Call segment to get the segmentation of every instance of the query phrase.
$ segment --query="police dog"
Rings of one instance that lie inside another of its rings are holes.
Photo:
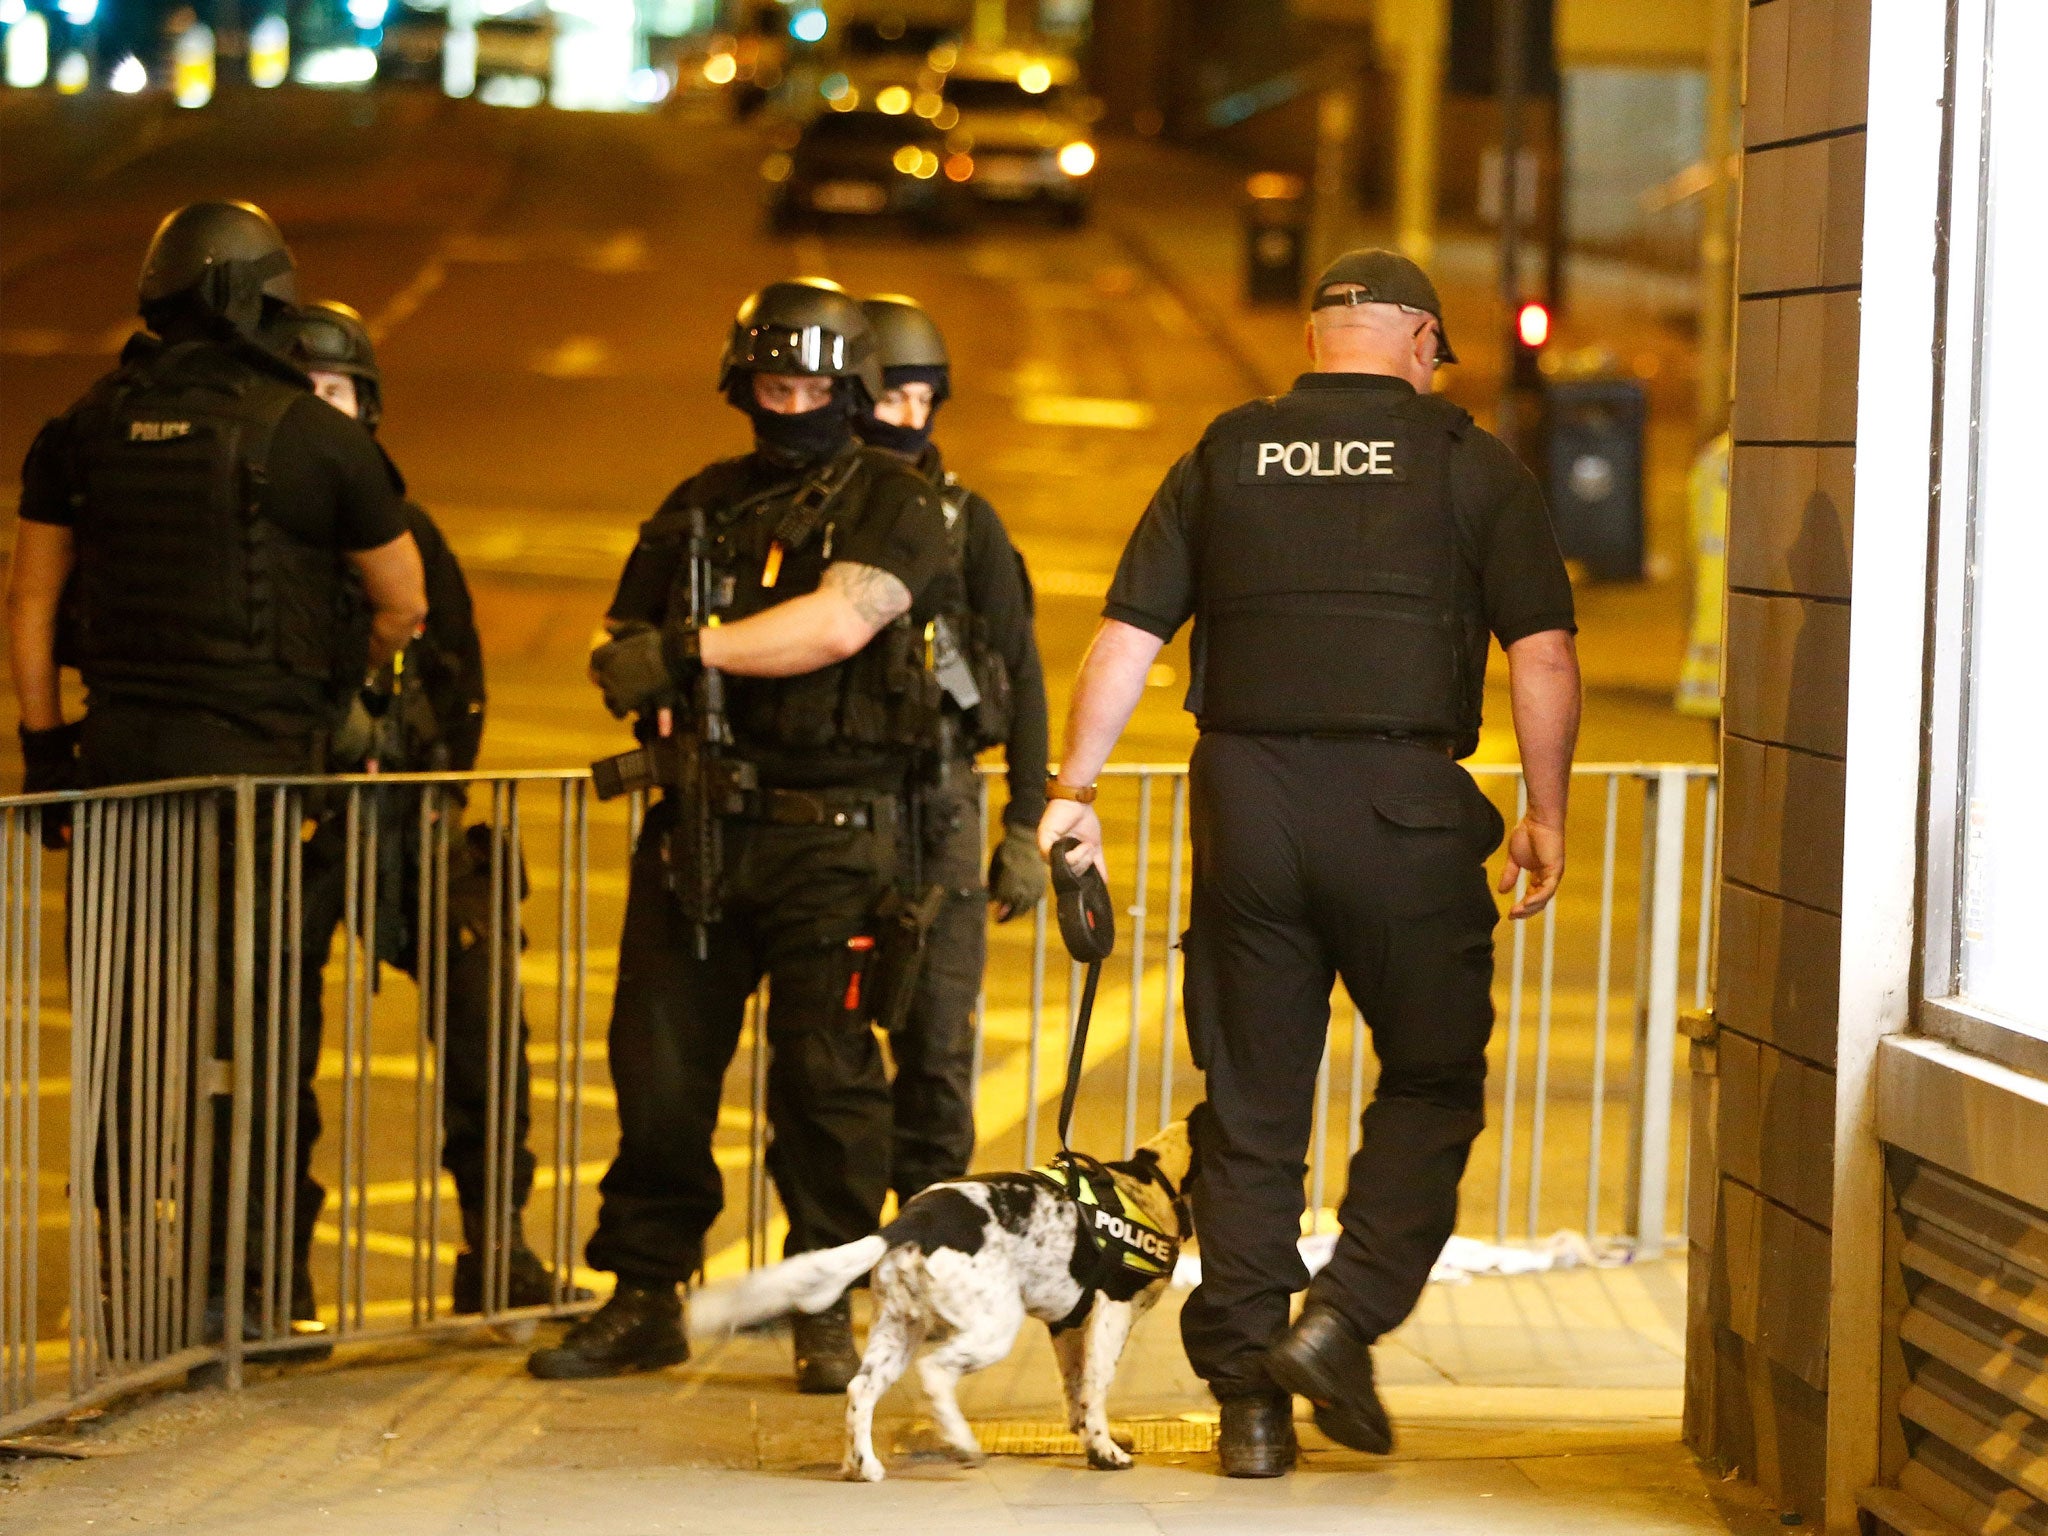
[[[917,1194],[880,1233],[834,1249],[805,1253],[736,1281],[709,1286],[691,1298],[690,1332],[716,1336],[796,1311],[817,1312],[831,1305],[863,1274],[869,1274],[876,1306],[860,1370],[847,1389],[847,1447],[842,1470],[847,1479],[878,1482],[886,1475],[872,1440],[874,1407],[928,1341],[934,1345],[918,1362],[920,1378],[949,1454],[966,1465],[980,1465],[984,1454],[955,1397],[958,1379],[1006,1357],[1027,1314],[1049,1324],[1064,1386],[1068,1418],[1095,1469],[1128,1469],[1132,1457],[1109,1434],[1107,1390],[1131,1329],[1169,1282],[1163,1273],[1122,1302],[1099,1293],[1080,1326],[1056,1327],[1075,1316],[1090,1291],[1075,1275],[1090,1268],[1086,1251],[1076,1263],[1076,1205],[1067,1195],[1030,1173],[1001,1173],[938,1184]],[[1174,1122],[1138,1149],[1130,1161],[1107,1164],[1119,1192],[1158,1231],[1175,1233],[1177,1198],[1189,1170],[1190,1150],[1185,1122]]]

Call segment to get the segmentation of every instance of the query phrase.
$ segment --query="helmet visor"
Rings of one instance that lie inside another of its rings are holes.
[[[750,326],[735,333],[727,366],[758,372],[771,373],[846,376],[854,371],[849,361],[850,350],[846,336],[821,325],[788,326],[767,324]]]

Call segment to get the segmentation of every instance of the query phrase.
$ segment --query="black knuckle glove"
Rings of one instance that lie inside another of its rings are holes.
[[[82,787],[79,751],[81,723],[74,723],[41,730],[17,727],[24,765],[23,792],[29,794],[72,790]]]
[[[1033,910],[1044,896],[1048,880],[1047,867],[1039,850],[1035,830],[1012,825],[1008,827],[991,860],[989,882],[991,900],[1007,909],[1010,917]]]
[[[663,632],[650,626],[623,633],[599,647],[591,655],[591,665],[607,707],[617,719],[644,709],[660,696],[674,687],[674,680],[666,656]]]

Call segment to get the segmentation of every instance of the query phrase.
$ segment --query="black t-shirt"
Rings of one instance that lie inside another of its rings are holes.
[[[1009,794],[1003,820],[1011,825],[1035,827],[1044,810],[1049,743],[1048,711],[1043,670],[1035,633],[1033,594],[1026,565],[991,503],[974,491],[957,490],[966,520],[963,559],[967,606],[984,624],[989,643],[1003,659],[1012,690],[1012,720],[1004,751]],[[943,461],[934,447],[917,467],[937,484],[944,485]]]
[[[285,412],[272,441],[258,508],[266,518],[304,544],[349,553],[378,548],[407,531],[402,479],[371,435],[350,417],[309,393]],[[66,528],[73,524],[67,469],[69,434],[77,427],[77,408],[47,424],[32,445],[22,467],[21,518]]]
[[[1576,630],[1573,592],[1535,476],[1496,437],[1474,426],[1459,437],[1450,462],[1450,487],[1460,555],[1480,596],[1486,625],[1503,647],[1548,629]],[[1169,640],[1198,609],[1197,556],[1192,532],[1195,499],[1199,496],[1197,452],[1191,451],[1169,470],[1127,544],[1108,594],[1103,615]],[[1296,391],[1414,391],[1406,379],[1370,374],[1310,373],[1296,380]]]
[[[308,392],[288,406],[272,434],[258,497],[258,512],[302,546],[333,551],[336,558],[388,544],[408,529],[403,480],[372,436],[361,425]],[[98,382],[71,410],[45,424],[22,463],[21,518],[69,529],[76,522],[72,496],[74,434],[94,431],[107,399],[111,376]],[[213,700],[213,709],[260,735],[310,735],[332,725],[335,701],[328,684],[281,670],[237,679]],[[230,381],[253,370],[304,388],[304,376],[249,342],[221,343],[192,348],[177,366],[195,376],[217,374]],[[150,362],[164,347],[152,337],[137,336],[122,353],[123,367]],[[149,691],[128,702],[168,702]],[[96,692],[92,703],[114,702]]]
[[[910,474],[885,475],[872,485],[856,520],[836,520],[830,562],[870,565],[899,579],[911,595],[913,618],[928,608],[935,581],[946,574],[948,559],[944,525],[934,497]],[[800,485],[814,467],[794,468],[750,454],[715,463],[679,485],[664,501],[656,516],[698,505],[717,506]],[[662,624],[683,550],[677,543],[654,546],[643,543],[630,556],[606,616],[610,621]]]

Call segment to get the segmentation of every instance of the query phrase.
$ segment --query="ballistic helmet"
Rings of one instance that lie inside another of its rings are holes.
[[[867,396],[856,405],[870,405],[885,392],[875,335],[861,306],[838,284],[822,278],[800,278],[770,284],[747,298],[738,309],[721,361],[718,388],[728,393],[740,373],[768,373],[840,378],[854,381]]]
[[[294,263],[279,228],[262,210],[243,202],[202,202],[187,205],[167,216],[159,226],[146,253],[138,285],[138,307],[146,321],[161,317],[172,304],[189,305],[202,315],[223,318],[245,335],[254,335],[263,318],[265,299],[288,305],[296,301]]]
[[[345,374],[356,380],[359,421],[374,432],[381,416],[381,375],[371,338],[359,312],[339,301],[321,301],[289,311],[270,333],[281,356],[303,371]]]
[[[925,308],[909,296],[891,294],[865,299],[861,305],[873,330],[886,385],[893,388],[914,380],[932,384],[935,405],[950,395],[950,362],[943,335]]]
[[[1430,278],[1419,265],[1400,253],[1384,249],[1357,249],[1338,256],[1315,283],[1310,310],[1382,302],[1434,317],[1438,328],[1437,362],[1444,365],[1458,362],[1449,340],[1438,294]]]

